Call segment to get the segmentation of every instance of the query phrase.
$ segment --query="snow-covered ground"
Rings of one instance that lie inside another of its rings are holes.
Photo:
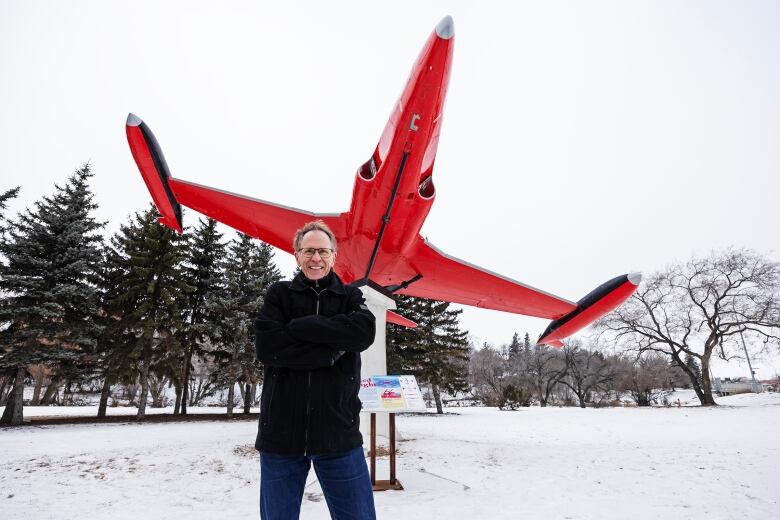
[[[97,414],[97,406],[24,406],[24,418],[65,417],[95,417]],[[199,407],[187,406],[188,413],[193,414],[226,414],[226,407],[222,406],[217,407],[207,406]],[[109,416],[135,416],[138,411],[137,407],[123,406],[125,407],[106,407],[106,414]],[[148,406],[145,411],[146,415],[169,414],[173,414],[173,407],[157,408],[152,408]],[[238,415],[243,412],[243,406],[238,406],[234,408],[234,413]],[[253,413],[258,413],[260,409],[256,407],[249,410]],[[0,407],[1,414],[4,407]]]
[[[428,415],[400,416],[396,422],[404,440],[399,443],[398,475],[406,491],[375,493],[379,518],[468,519],[699,519],[780,518],[780,394],[748,394],[718,399],[723,406],[708,410],[694,407],[581,409],[575,408],[527,408],[510,413],[488,408],[450,408],[445,416]],[[257,427],[253,421],[145,424],[62,425],[0,429],[0,518],[7,519],[250,519],[257,518],[258,479],[257,455],[251,447]],[[325,503],[313,475],[304,500],[302,519],[328,519]],[[386,459],[378,477],[387,478]]]

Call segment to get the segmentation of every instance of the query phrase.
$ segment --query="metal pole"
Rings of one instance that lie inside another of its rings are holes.
[[[395,440],[395,413],[389,413],[389,433],[390,455],[389,453],[390,461],[390,484],[395,486],[396,482],[396,463]]]
[[[372,486],[376,485],[376,414],[371,412],[370,417],[370,448],[371,452],[370,457],[370,470],[371,480]]]
[[[757,390],[758,383],[757,383],[747,349],[743,334],[741,329],[739,332],[743,347],[749,367],[750,372],[753,385],[753,389],[754,393],[758,393]]]

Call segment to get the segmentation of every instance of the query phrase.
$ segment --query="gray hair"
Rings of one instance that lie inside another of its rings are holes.
[[[298,251],[304,236],[311,231],[321,231],[328,236],[332,245],[332,248],[335,252],[337,248],[337,242],[334,234],[325,222],[321,220],[315,220],[305,224],[304,226],[297,230],[294,236],[293,241],[294,250]]]

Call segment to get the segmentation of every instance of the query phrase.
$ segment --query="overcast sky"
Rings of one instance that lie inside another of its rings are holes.
[[[145,120],[157,137],[175,177],[311,211],[336,212],[348,209],[355,169],[370,156],[419,50],[438,21],[449,13],[455,20],[455,57],[434,175],[438,194],[422,233],[444,252],[574,301],[613,276],[633,271],[653,272],[670,263],[729,246],[746,246],[780,261],[780,205],[780,3],[774,1],[516,2],[425,1],[357,2],[0,1],[0,156],[3,160],[1,189],[20,184],[23,192],[11,209],[23,210],[86,161],[92,162],[99,214],[113,233],[131,212],[144,209],[150,198],[127,146],[123,122],[131,110]],[[461,320],[477,342],[507,343],[516,330],[537,338],[547,321],[467,308]],[[285,275],[292,273],[292,258],[280,251],[276,257]],[[195,224],[198,214],[188,210],[184,223]]]

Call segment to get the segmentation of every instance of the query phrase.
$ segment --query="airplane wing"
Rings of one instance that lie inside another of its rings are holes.
[[[167,181],[177,202],[247,234],[256,237],[282,250],[293,253],[292,238],[297,230],[311,220],[321,219],[327,223],[338,237],[344,225],[340,215],[319,214],[275,204],[169,177]],[[387,322],[411,328],[417,327],[416,323],[387,309]]]
[[[313,219],[323,219],[339,237],[345,225],[340,214],[318,214],[223,191],[172,177],[158,142],[148,125],[131,112],[126,121],[126,133],[132,154],[156,205],[161,215],[160,222],[181,233],[183,229],[180,205],[186,206],[248,235],[262,240],[289,253],[293,253],[292,239],[297,229]]]
[[[418,235],[413,252],[407,259],[409,266],[422,277],[397,293],[401,294],[453,302],[461,304],[550,319],[557,319],[577,309],[577,304],[507,278],[448,255],[444,253]]]
[[[320,214],[284,206],[177,179],[171,177],[167,181],[177,202],[212,218],[246,234],[257,238],[289,253],[293,253],[292,239],[296,231],[306,223],[316,219],[323,219],[338,237],[343,224],[339,214]]]

